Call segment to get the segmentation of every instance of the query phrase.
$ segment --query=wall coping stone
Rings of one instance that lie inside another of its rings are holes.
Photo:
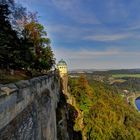
[[[0,97],[4,95],[9,95],[14,92],[18,90],[18,89],[15,84],[11,83],[10,84],[2,85],[0,88]]]
[[[41,83],[42,85],[42,81],[45,81],[46,84],[46,80],[50,80],[48,79],[55,76],[59,76],[57,75],[59,74],[53,71],[51,71],[47,74],[42,76],[31,78],[33,79],[25,80],[21,80],[17,82],[13,83],[5,84],[6,85],[0,84],[0,98],[4,96],[7,96],[15,92],[17,92],[21,89],[29,87],[33,87],[34,86],[38,83]]]
[[[31,85],[29,81],[27,80],[22,80],[15,83],[15,84],[18,88],[22,89],[20,88],[25,88],[30,86]]]

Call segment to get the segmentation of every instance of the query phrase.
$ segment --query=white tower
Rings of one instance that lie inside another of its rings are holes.
[[[68,78],[68,71],[66,62],[62,59],[58,62],[57,67],[59,71],[60,76],[62,80],[63,90],[64,94],[67,94]]]

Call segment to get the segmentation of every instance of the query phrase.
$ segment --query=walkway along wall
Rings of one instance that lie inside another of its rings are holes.
[[[57,140],[57,135],[56,116],[56,112],[57,104],[59,100],[60,86],[60,79],[57,73],[51,73],[46,76],[37,77],[30,80],[25,80],[10,84],[4,85],[0,85],[0,140],[53,140]]]

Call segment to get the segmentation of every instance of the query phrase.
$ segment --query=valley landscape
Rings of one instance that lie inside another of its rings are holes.
[[[139,75],[140,71],[138,70],[120,70],[98,71],[94,71],[89,73],[85,69],[81,72],[76,71],[69,74],[70,78],[69,84],[70,88],[70,92],[75,98],[79,109],[82,113],[83,121],[83,127],[81,131],[82,135],[85,135],[86,139],[95,139],[99,140],[104,139],[102,140],[112,139],[116,140],[117,139],[124,140],[139,139],[139,126],[140,126],[139,122],[140,116],[139,118],[140,101],[139,97],[140,95],[140,91],[139,87],[140,81]],[[75,125],[79,125],[77,120]],[[76,129],[81,127],[74,126]]]
[[[140,49],[140,1],[136,0],[81,0],[0,0],[0,140],[140,140]]]

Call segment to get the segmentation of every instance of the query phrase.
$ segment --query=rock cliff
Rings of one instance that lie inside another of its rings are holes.
[[[23,80],[18,82],[5,85],[0,85],[0,140],[81,140],[81,132],[76,132],[72,129],[75,123],[75,119],[77,116],[77,111],[69,102],[70,96],[68,93],[64,93],[64,91],[67,91],[67,77],[62,80],[57,73],[52,72],[47,75],[38,77],[28,80]]]
[[[32,80],[25,80],[10,84],[4,85],[0,85],[0,140],[57,140],[57,135],[56,116],[56,112],[57,104],[59,100],[59,94],[61,89],[60,84],[60,80],[58,74],[54,73],[50,73],[46,76],[43,76],[31,79]]]

